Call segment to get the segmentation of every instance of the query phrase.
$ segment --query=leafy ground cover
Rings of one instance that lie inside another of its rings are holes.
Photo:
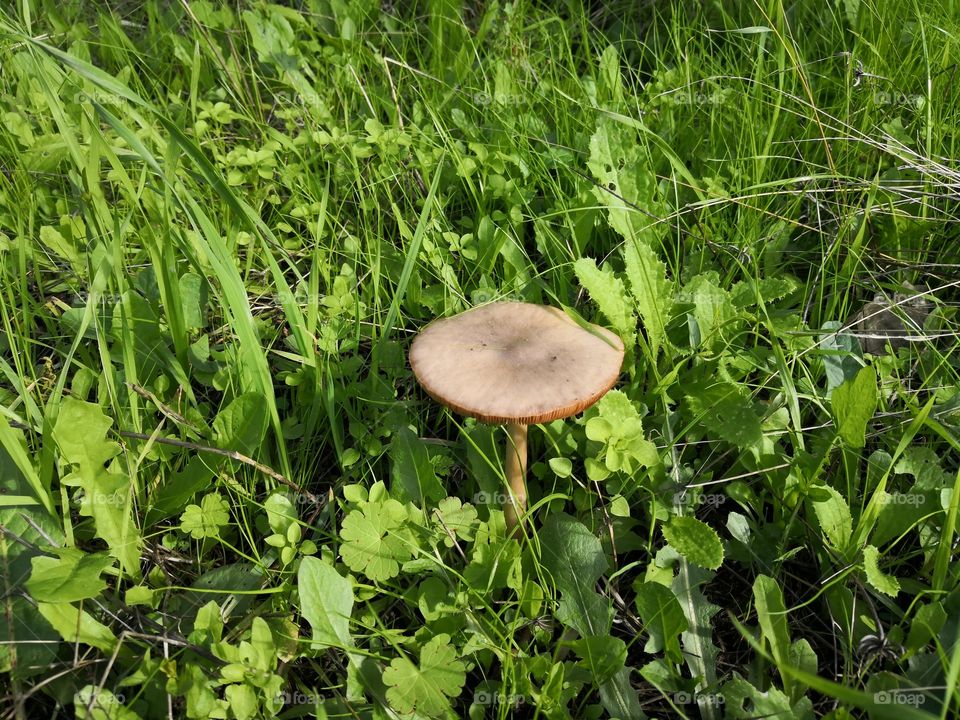
[[[960,564],[956,561],[960,504],[960,403],[957,354],[958,18],[955,2],[878,0],[551,4],[432,0],[421,2],[64,3],[24,0],[0,9],[0,517],[0,663],[4,717],[151,718],[439,717],[948,718],[960,714]],[[421,393],[405,360],[410,337],[429,320],[500,298],[558,305],[618,332],[628,350],[620,384],[581,417],[530,428],[530,512],[519,541],[505,536],[501,431],[451,414]]]

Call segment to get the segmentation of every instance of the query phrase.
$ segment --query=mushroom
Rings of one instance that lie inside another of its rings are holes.
[[[508,532],[513,534],[526,506],[527,425],[548,422],[578,414],[598,401],[618,380],[625,349],[618,335],[590,323],[579,324],[558,308],[519,302],[498,302],[485,305],[431,323],[414,339],[408,357],[416,378],[430,396],[452,410],[487,423],[506,423],[509,439],[504,462],[510,493],[503,505]]]

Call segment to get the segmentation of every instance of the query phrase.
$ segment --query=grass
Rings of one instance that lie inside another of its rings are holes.
[[[0,567],[4,717],[156,718],[179,717],[951,717],[960,711],[960,576],[956,555],[960,490],[957,342],[958,30],[956,3],[899,1],[556,4],[431,1],[423,3],[68,3],[28,0],[0,11]],[[530,429],[530,509],[521,541],[507,539],[498,499],[504,492],[501,431],[449,413],[420,391],[405,360],[410,339],[429,320],[500,298],[564,306],[619,333],[629,348],[619,386],[582,416]],[[905,306],[924,308],[910,341],[886,345],[883,327]],[[856,315],[876,298],[875,318]]]

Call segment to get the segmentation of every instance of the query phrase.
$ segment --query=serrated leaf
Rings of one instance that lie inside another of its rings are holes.
[[[763,278],[759,280],[749,279],[736,283],[731,290],[730,297],[733,304],[738,307],[748,307],[756,305],[761,302],[768,303],[781,299],[795,290],[798,286],[797,281],[789,278]]]
[[[739,317],[727,291],[719,287],[719,275],[714,271],[695,276],[687,283],[679,295],[680,301],[694,303],[693,315],[698,325],[701,344],[714,350],[721,349],[724,336],[730,337],[734,321]]]
[[[95,476],[109,460],[121,453],[120,444],[106,439],[106,435],[114,422],[96,405],[68,396],[62,400],[59,413],[52,434],[65,460],[69,463],[80,466],[80,473],[84,479]]]
[[[396,576],[400,570],[400,564],[413,557],[408,540],[400,534],[406,522],[407,514],[403,505],[391,498],[381,502],[368,502],[363,508],[353,511],[344,519],[340,534],[344,542],[341,546],[341,556],[351,570],[363,573],[372,580],[381,582]]]
[[[712,570],[719,568],[723,561],[723,546],[717,533],[710,526],[695,518],[683,516],[673,516],[668,523],[662,526],[663,535],[671,546],[689,561],[701,567]]]
[[[297,581],[301,612],[313,630],[312,643],[313,650],[328,647],[348,648],[354,645],[349,626],[354,600],[352,582],[342,576],[328,563],[316,557],[303,557],[298,570]]]
[[[574,263],[574,270],[581,286],[586,289],[603,314],[628,348],[634,344],[636,321],[633,316],[626,289],[620,279],[609,269],[599,269],[593,259],[581,258]]]
[[[641,212],[641,208],[652,215],[657,216],[656,187],[656,178],[646,157],[636,139],[636,132],[612,118],[601,115],[597,121],[597,127],[590,141],[590,156],[588,166],[597,183],[594,193],[598,200],[607,207],[610,226],[620,234],[629,243],[638,242],[649,244],[656,238],[655,220]]]
[[[608,101],[614,109],[622,104],[624,91],[619,54],[615,45],[609,45],[601,55],[598,70],[598,77],[597,88],[598,98]]]
[[[689,564],[683,565],[671,584],[671,588],[678,599],[688,623],[688,629],[681,634],[684,657],[692,677],[698,678],[698,687],[711,687],[715,681],[718,649],[712,640],[712,628],[711,619],[721,609],[707,600],[699,588],[714,578],[714,573]],[[698,701],[703,712],[710,703]]]
[[[669,319],[673,295],[673,288],[666,276],[666,267],[651,247],[645,243],[627,241],[623,251],[626,275],[630,283],[630,288],[645,329],[652,357],[656,357],[658,350],[662,345],[666,336],[666,325]]]
[[[875,547],[871,545],[866,545],[863,550],[863,565],[868,583],[877,590],[892,597],[896,597],[900,590],[900,583],[895,577],[885,574],[881,571],[878,564],[880,556],[879,550]]]
[[[735,673],[734,679],[726,683],[721,691],[724,701],[725,716],[731,720],[755,720],[760,717],[767,718],[780,718],[784,720],[799,720],[807,715],[796,713],[787,696],[776,687],[770,687],[762,692]],[[806,700],[804,707],[810,702]]]
[[[464,664],[457,659],[456,649],[449,644],[450,637],[446,634],[438,634],[421,648],[419,666],[404,658],[395,658],[383,672],[383,681],[388,687],[386,695],[391,707],[404,714],[415,712],[429,716],[436,716],[450,710],[449,697],[456,697],[461,693],[466,677]]]
[[[847,381],[835,388],[831,397],[832,408],[836,417],[838,433],[847,444],[854,448],[864,448],[866,427],[877,409],[878,395],[876,372],[871,365],[862,368],[852,381]]]

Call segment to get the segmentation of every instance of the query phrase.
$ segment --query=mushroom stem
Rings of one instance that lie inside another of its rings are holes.
[[[508,537],[515,535],[519,518],[526,510],[527,501],[525,482],[525,475],[527,463],[527,424],[509,423],[507,427],[509,438],[505,459],[505,468],[510,492],[503,505],[506,522]]]

